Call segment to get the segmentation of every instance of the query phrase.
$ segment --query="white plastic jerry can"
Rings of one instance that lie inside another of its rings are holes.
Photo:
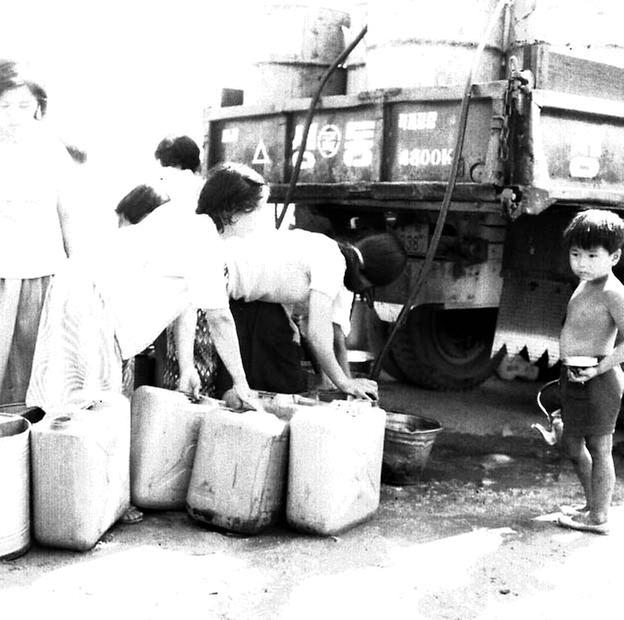
[[[302,408],[313,406],[319,404],[317,400],[297,394],[289,394],[261,391],[253,391],[254,396],[256,397],[262,409],[266,412],[273,414],[280,419],[289,422],[293,415]]]
[[[42,421],[32,427],[32,461],[33,509],[34,536],[40,544],[78,550],[87,550],[93,547],[104,533],[122,516],[129,506],[130,403],[124,396],[110,393],[102,397],[106,400],[96,401],[91,408],[57,413],[48,412]]]
[[[148,386],[141,386],[133,393],[131,407],[131,497],[134,504],[142,508],[155,509],[184,509],[201,421],[204,416],[213,413],[219,406],[219,401],[207,398],[198,404],[192,404],[184,393]]]
[[[288,424],[270,413],[254,411],[239,413],[223,409],[213,415],[204,417],[202,421],[197,450],[187,497],[187,509],[191,517],[206,524],[238,533],[253,534],[275,523],[283,513],[288,453]]]
[[[290,447],[287,506],[287,520],[290,525],[299,530],[324,535],[334,534],[366,520],[374,514],[379,506],[382,458],[386,413],[380,408],[353,404],[349,406],[336,406],[332,403],[328,406],[319,406],[301,410],[294,415],[290,423]]]

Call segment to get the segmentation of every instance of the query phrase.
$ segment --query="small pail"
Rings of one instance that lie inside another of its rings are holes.
[[[30,543],[30,458],[29,448],[30,424],[25,418],[0,413],[0,504],[3,508],[0,512],[0,558],[11,559],[20,556],[28,550]]]
[[[347,357],[350,369],[354,377],[367,377],[370,372],[374,360],[374,356],[370,351],[360,350],[347,350]]]
[[[382,482],[393,485],[409,485],[417,483],[427,462],[437,434],[442,430],[441,424],[435,420],[408,413],[396,412],[387,412],[384,445],[382,472]]]
[[[40,408],[36,406],[27,406],[24,402],[19,403],[13,403],[0,405],[0,414],[5,414],[15,416],[20,416],[26,419],[32,424],[34,424],[42,420],[46,413]]]

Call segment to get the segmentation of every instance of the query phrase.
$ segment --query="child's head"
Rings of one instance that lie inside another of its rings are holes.
[[[407,255],[400,241],[393,235],[389,233],[379,233],[365,237],[354,244],[338,243],[347,263],[344,281],[345,286],[353,292],[362,294],[367,292],[375,286],[383,286],[389,284],[398,278],[402,272],[407,261]]]
[[[581,281],[593,281],[608,276],[621,257],[621,249],[624,244],[624,221],[616,214],[606,210],[592,209],[577,214],[572,220],[564,232],[564,240],[568,250],[571,270]]]
[[[198,171],[200,166],[200,149],[194,140],[188,136],[180,136],[176,137],[167,137],[160,141],[154,154],[155,157],[163,167],[171,167],[178,168],[182,170],[189,170],[194,173]]]
[[[239,215],[251,212],[265,204],[269,194],[268,187],[263,177],[252,169],[242,164],[230,162],[226,162],[215,165],[208,171],[205,183],[198,199],[197,214],[209,214],[219,231],[223,231],[225,226],[233,223]]]
[[[121,199],[115,210],[118,216],[120,226],[131,224],[136,224],[158,207],[170,200],[169,196],[148,185],[143,184],[136,187]]]
[[[47,95],[44,89],[37,83],[27,78],[21,67],[14,61],[0,58],[0,125],[11,125],[22,124],[25,120],[40,119],[45,114],[47,107]]]
[[[571,220],[564,232],[563,236],[565,245],[569,249],[573,247],[589,250],[601,247],[611,254],[624,247],[624,221],[616,214],[608,210],[596,209],[589,209],[580,212]]]

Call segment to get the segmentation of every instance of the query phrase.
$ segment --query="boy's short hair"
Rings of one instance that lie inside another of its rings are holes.
[[[344,280],[345,287],[354,292],[361,293],[375,286],[383,286],[391,283],[397,279],[404,270],[407,260],[407,255],[403,246],[396,236],[390,233],[378,233],[363,238],[353,244],[339,242],[339,246],[347,264]]]
[[[170,200],[169,196],[158,191],[152,186],[141,184],[133,189],[121,199],[116,208],[115,211],[119,216],[123,216],[129,223],[136,224],[158,207]]]
[[[154,155],[163,167],[176,167],[185,170],[190,170],[194,173],[198,171],[200,166],[200,150],[196,142],[188,136],[179,136],[177,137],[166,137],[160,141],[155,151]]]
[[[600,209],[589,209],[577,213],[566,228],[563,234],[564,244],[568,249],[574,246],[587,250],[602,246],[611,254],[624,246],[624,222],[621,217],[612,211]]]
[[[257,208],[267,184],[263,177],[257,172],[245,165],[233,162],[224,162],[214,166],[208,170],[205,182],[198,199],[197,214],[209,214],[220,232],[224,231],[224,226],[232,224],[237,215],[252,212]]]

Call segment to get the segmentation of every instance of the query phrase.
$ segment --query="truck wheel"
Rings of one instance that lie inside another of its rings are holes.
[[[470,389],[480,384],[488,378],[500,361],[500,354],[492,360],[491,351],[496,321],[497,309],[443,310],[433,306],[420,306],[411,311],[406,322],[397,335],[391,349],[394,361],[410,383],[430,389],[454,391]]]
[[[382,321],[377,315],[374,310],[367,309],[366,320],[366,333],[369,350],[373,353],[376,359],[382,349],[391,330],[392,324]],[[394,360],[392,350],[388,350],[382,365],[383,370],[399,381],[406,382],[407,378],[399,368]]]

